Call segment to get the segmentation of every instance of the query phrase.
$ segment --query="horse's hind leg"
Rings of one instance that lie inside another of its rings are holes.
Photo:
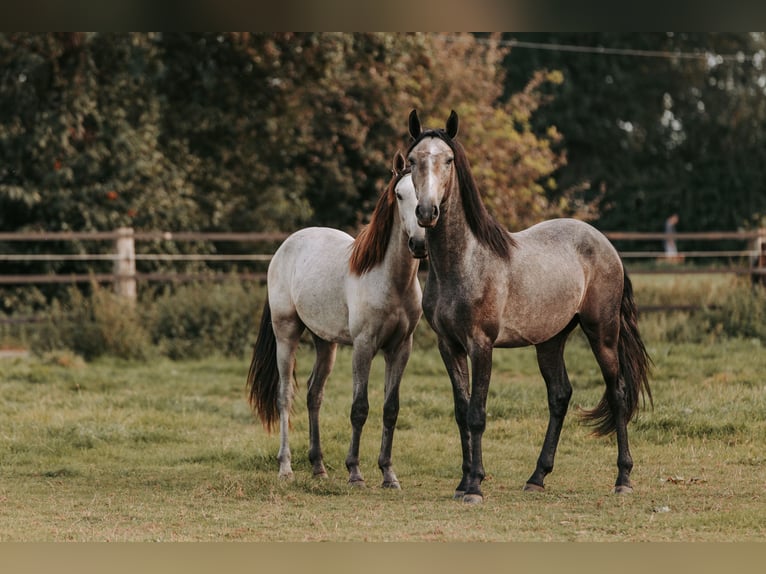
[[[399,411],[399,390],[402,377],[412,349],[412,337],[410,334],[394,352],[386,354],[385,396],[383,408],[383,424],[380,453],[378,463],[383,475],[382,487],[399,489],[400,485],[392,467],[392,447],[394,433]]]
[[[543,445],[534,471],[524,487],[525,491],[544,491],[544,478],[553,470],[555,455],[563,424],[568,408],[572,393],[572,389],[565,366],[564,357],[564,348],[569,333],[575,324],[572,324],[564,331],[552,339],[536,347],[538,364],[546,385],[549,411],[549,421]]]
[[[352,427],[352,437],[345,463],[349,474],[348,483],[357,486],[365,486],[365,482],[359,467],[359,449],[362,430],[367,418],[369,411],[368,392],[367,388],[371,363],[376,351],[369,345],[358,340],[354,342],[352,363],[353,377],[353,395],[350,419]]]
[[[288,435],[290,425],[289,421],[294,391],[294,384],[295,354],[300,337],[305,327],[296,317],[286,318],[280,318],[273,316],[272,322],[277,342],[277,364],[280,380],[278,403],[280,418],[280,447],[278,455],[279,467],[279,478],[290,479],[294,476],[291,465],[291,454]]]
[[[615,492],[619,494],[629,493],[633,491],[630,479],[630,474],[633,467],[633,460],[629,448],[627,426],[629,417],[626,397],[625,380],[620,376],[619,353],[618,355],[619,322],[615,320],[615,324],[605,325],[590,325],[583,321],[582,325],[603,375],[606,385],[606,390],[600,404],[592,411],[598,419],[606,420],[605,431],[600,433],[597,428],[596,434],[607,434],[613,430],[616,434],[618,450],[617,464],[618,468],[618,474],[615,484]]]
[[[326,381],[333,367],[336,356],[337,344],[328,342],[314,335],[314,341],[316,353],[316,361],[307,385],[307,407],[309,419],[309,440],[310,444],[309,457],[315,477],[326,477],[327,473],[323,463],[323,456],[320,439],[319,414],[323,397],[323,392]]]

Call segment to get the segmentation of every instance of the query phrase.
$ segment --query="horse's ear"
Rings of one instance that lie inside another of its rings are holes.
[[[421,126],[420,121],[418,117],[416,109],[413,109],[409,116],[409,123],[408,121],[409,132],[412,138],[415,139],[420,136],[421,132]]]
[[[457,113],[453,109],[446,123],[446,132],[448,136],[452,139],[457,135],[459,122]]]
[[[400,150],[397,150],[393,159],[393,163],[392,170],[395,175],[399,174],[405,169],[406,161],[404,156]]]

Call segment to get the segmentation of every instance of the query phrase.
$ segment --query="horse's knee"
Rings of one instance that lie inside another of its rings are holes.
[[[352,404],[350,419],[352,426],[358,428],[363,426],[366,422],[369,412],[369,406],[367,402],[357,401]]]
[[[472,434],[483,433],[486,426],[486,410],[482,408],[483,409],[469,409],[467,420],[468,428]]]
[[[396,423],[398,418],[399,409],[399,405],[398,401],[390,400],[384,404],[383,411],[383,423],[385,427],[389,428],[393,427]]]

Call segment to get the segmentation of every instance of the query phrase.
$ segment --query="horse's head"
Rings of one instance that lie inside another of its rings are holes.
[[[400,222],[403,230],[408,235],[408,247],[413,256],[417,258],[425,258],[427,254],[426,247],[425,230],[418,223],[416,216],[417,200],[413,183],[411,172],[406,169],[405,158],[398,150],[394,160],[393,171],[397,178],[394,188]]]
[[[448,140],[452,140],[458,133],[458,117],[456,111],[452,111],[443,130],[422,130],[416,110],[412,110],[409,117],[409,132],[414,141],[409,150],[407,158],[412,174],[412,179],[417,199],[416,213],[418,224],[423,227],[433,227],[437,223],[440,213],[440,207],[456,180],[453,148],[449,145]]]

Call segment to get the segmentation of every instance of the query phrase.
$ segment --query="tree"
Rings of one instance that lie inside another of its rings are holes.
[[[512,34],[504,37],[546,45],[570,45],[656,52],[655,56],[518,48],[512,49],[504,64],[507,70],[506,97],[516,92],[534,70],[545,67],[562,71],[564,83],[546,87],[554,98],[552,104],[536,114],[533,124],[537,134],[555,125],[563,136],[569,164],[555,174],[562,187],[589,183],[591,198],[603,193],[602,213],[597,225],[604,229],[661,231],[664,219],[674,210],[681,212],[680,230],[732,229],[749,226],[766,212],[766,194],[762,193],[766,172],[766,119],[764,105],[764,36],[759,34],[653,34],[570,34],[554,33],[550,34]],[[737,56],[725,60],[721,54]]]
[[[34,228],[50,230],[110,230],[122,225],[131,225],[140,229],[193,228],[198,225],[199,213],[184,165],[169,161],[161,143],[160,122],[163,106],[155,86],[159,68],[151,36],[70,33],[54,35],[19,34],[0,37],[5,71],[0,88],[0,142],[5,166],[0,178],[0,225],[3,229]]]

